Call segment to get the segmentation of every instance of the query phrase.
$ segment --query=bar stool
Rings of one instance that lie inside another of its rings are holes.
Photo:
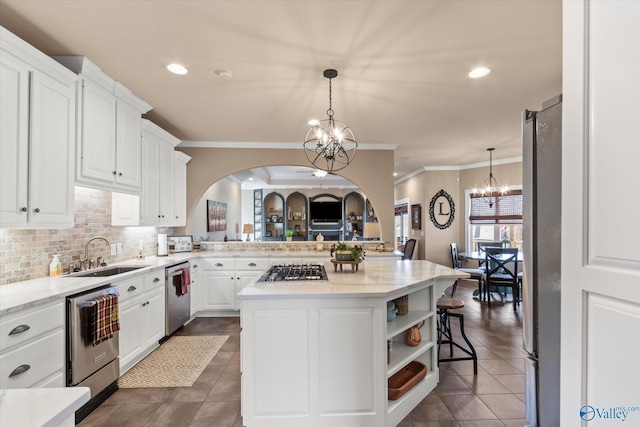
[[[459,309],[464,307],[464,301],[448,296],[443,296],[437,300],[438,318],[438,363],[443,362],[447,362],[469,360],[473,360],[474,375],[477,375],[477,355],[473,346],[466,336],[464,329],[464,315],[459,313],[454,313],[449,310]],[[461,335],[468,347],[468,349],[453,341],[450,323],[450,317],[455,317],[459,319]],[[440,357],[440,349],[443,344],[449,344],[450,354],[449,358],[444,359]],[[453,358],[453,345],[468,355],[470,356]]]

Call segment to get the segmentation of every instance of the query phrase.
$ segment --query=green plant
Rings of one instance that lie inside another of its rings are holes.
[[[365,255],[364,251],[362,247],[357,245],[352,247],[347,246],[347,244],[343,242],[339,242],[335,248],[335,252],[350,252],[354,261],[359,261],[363,259]]]
[[[292,237],[294,233],[293,230],[287,229],[285,232],[285,236],[288,237]]]

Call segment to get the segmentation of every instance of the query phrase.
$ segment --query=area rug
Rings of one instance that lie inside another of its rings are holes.
[[[190,387],[196,380],[230,336],[173,336],[127,372],[117,381],[120,388],[182,387]]]

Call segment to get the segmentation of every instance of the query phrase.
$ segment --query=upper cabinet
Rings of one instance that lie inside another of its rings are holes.
[[[133,194],[139,194],[141,185],[141,115],[151,109],[150,105],[137,97],[128,89],[105,74],[99,67],[83,56],[55,56],[56,60],[81,76],[78,92],[79,119],[78,128],[79,139],[76,154],[76,183],[88,187]]]
[[[174,227],[186,226],[187,206],[187,164],[191,159],[191,157],[179,151],[174,152],[175,185],[174,191],[175,195],[174,199],[175,209],[175,220],[173,224]]]
[[[287,197],[286,204],[287,209],[286,224],[286,229],[293,231],[292,240],[307,240],[307,232],[308,226],[306,213],[308,209],[306,196],[298,192],[294,192]]]
[[[283,195],[273,192],[264,197],[263,206],[263,215],[265,223],[263,228],[264,232],[263,237],[263,241],[276,240],[284,240],[284,221],[283,217],[284,203]]]
[[[73,226],[74,216],[74,151],[76,139],[76,105],[75,88],[77,76],[0,26],[0,124],[0,207],[0,228],[68,228]]]

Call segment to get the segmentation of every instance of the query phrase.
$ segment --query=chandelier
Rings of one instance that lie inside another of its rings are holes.
[[[473,192],[480,195],[489,206],[489,208],[493,208],[494,204],[500,200],[507,192],[507,187],[499,187],[497,181],[493,175],[492,170],[492,153],[496,148],[488,148],[487,151],[489,151],[490,157],[490,163],[489,176],[485,179],[484,184],[482,188],[478,190],[474,190]]]
[[[303,146],[308,159],[315,168],[331,173],[343,169],[349,165],[354,158],[358,144],[352,131],[349,126],[344,123],[334,119],[334,112],[332,108],[332,79],[338,76],[338,72],[334,69],[328,69],[323,72],[324,77],[329,79],[329,108],[327,111],[327,119],[321,121],[309,122],[312,126],[307,132]]]

